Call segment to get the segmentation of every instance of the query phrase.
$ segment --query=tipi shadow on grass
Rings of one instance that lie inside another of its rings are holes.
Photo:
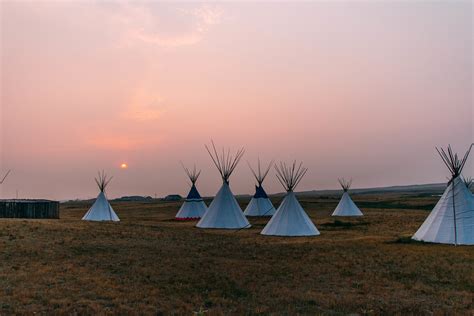
[[[217,151],[213,141],[211,150],[207,145],[205,146],[212,160],[219,172],[223,182],[221,187],[208,208],[195,227],[202,228],[239,229],[244,228],[250,228],[250,224],[244,215],[231,190],[229,184],[229,179],[244,154],[244,149],[242,148],[232,155],[229,148],[226,152],[223,148],[221,153],[217,152]]]
[[[94,221],[121,221],[117,215],[110,204],[106,196],[105,190],[113,177],[108,178],[104,171],[98,173],[98,177],[94,179],[99,188],[100,192],[96,200],[92,206],[84,216],[81,220]]]
[[[284,188],[286,189],[287,193],[278,209],[264,228],[261,233],[262,235],[285,236],[316,236],[321,234],[299,203],[294,192],[295,188],[307,172],[307,168],[302,167],[302,163],[300,163],[298,167],[295,160],[292,165],[288,166],[284,163],[280,162],[280,164],[275,166],[277,174],[277,178]]]

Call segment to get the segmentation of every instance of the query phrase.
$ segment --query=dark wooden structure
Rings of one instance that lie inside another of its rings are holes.
[[[59,202],[55,201],[43,200],[0,200],[0,218],[18,218],[41,219],[59,219]]]

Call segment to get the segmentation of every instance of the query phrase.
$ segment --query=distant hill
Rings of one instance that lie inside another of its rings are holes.
[[[419,193],[442,194],[446,187],[446,183],[434,183],[432,184],[408,185],[381,187],[369,188],[355,188],[350,190],[351,194],[370,194],[393,193]],[[334,189],[332,190],[316,190],[296,192],[300,196],[313,196],[336,195],[340,195],[342,190],[340,189]],[[142,202],[146,201],[150,202],[156,200],[149,196],[127,196],[111,200],[114,201],[133,201]],[[253,195],[245,194],[236,195],[237,198],[249,198]],[[285,194],[281,191],[280,193],[268,194],[271,196],[281,196]],[[82,200],[84,201],[92,202],[96,199],[91,199],[89,200]],[[213,199],[212,195],[204,198],[207,199]]]
[[[442,194],[446,188],[446,183],[434,183],[432,184],[409,185],[393,186],[384,187],[364,188],[358,188],[350,189],[351,194],[369,194],[392,193],[423,193],[438,194]],[[295,192],[300,196],[313,196],[336,195],[340,195],[343,189],[333,189],[331,190],[317,190]],[[280,193],[270,194],[268,195],[272,196],[280,196],[285,194],[281,191]],[[243,198],[252,196],[243,194],[241,195],[236,195],[236,197]]]
[[[383,187],[351,189],[350,192],[353,194],[367,194],[390,193],[426,193],[441,194],[446,188],[446,183],[435,183],[433,184],[407,185],[395,186]],[[340,194],[341,190],[339,189],[337,190],[317,190],[298,192],[298,195],[303,196],[308,196],[329,195]]]
[[[150,196],[123,196],[123,197],[112,200],[113,201],[135,201],[139,202],[146,201],[151,201],[154,199]]]

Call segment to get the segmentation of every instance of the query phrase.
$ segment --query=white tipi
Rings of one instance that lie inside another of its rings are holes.
[[[183,204],[179,210],[175,217],[176,220],[192,220],[201,218],[206,211],[207,207],[199,193],[195,185],[198,178],[201,172],[196,170],[196,166],[193,167],[195,168],[191,171],[183,165],[185,171],[191,182],[191,188]]]
[[[249,228],[251,226],[242,211],[229,187],[229,178],[244,154],[244,150],[243,148],[237,151],[235,155],[231,155],[229,150],[226,151],[223,149],[221,154],[218,153],[213,142],[212,143],[213,152],[206,146],[205,146],[214,163],[222,177],[223,182],[222,186],[211,203],[208,209],[197,224],[196,227],[201,228],[210,228],[233,229]]]
[[[472,145],[461,160],[458,155],[453,153],[449,145],[447,151],[436,148],[439,154],[451,173],[451,178],[444,193],[430,214],[412,238],[416,240],[428,242],[461,245],[474,245],[474,199],[461,178],[461,173],[469,155]]]
[[[474,196],[472,190],[471,192],[471,187],[472,187],[474,183],[474,179],[470,177],[463,177],[463,180],[468,190],[471,194],[472,195]]]
[[[344,192],[341,199],[338,204],[335,210],[332,214],[332,216],[363,216],[363,214],[360,210],[352,200],[348,192],[350,187],[352,183],[352,179],[348,181],[343,178],[338,180]]]
[[[112,177],[108,178],[103,170],[101,174],[99,171],[98,177],[95,180],[100,190],[100,192],[95,202],[81,220],[94,221],[120,221],[119,217],[117,216],[112,207],[108,201],[105,192],[106,188],[112,179]]]
[[[276,212],[261,232],[262,235],[287,236],[313,236],[320,235],[320,233],[299,203],[293,190],[298,184],[306,173],[307,169],[303,167],[301,162],[297,168],[295,160],[290,168],[281,162],[279,166],[275,166],[278,180],[283,185],[287,192],[286,196]]]
[[[262,173],[260,162],[258,159],[258,168],[256,173],[249,163],[249,167],[253,174],[257,182],[256,188],[256,192],[247,206],[243,214],[250,217],[255,216],[272,216],[276,211],[272,203],[268,197],[262,185],[262,184],[273,164],[273,162],[270,163],[265,171]]]

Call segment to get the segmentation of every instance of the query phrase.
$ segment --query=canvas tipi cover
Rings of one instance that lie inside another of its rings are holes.
[[[256,192],[249,203],[244,212],[244,215],[251,217],[254,216],[273,216],[276,211],[272,203],[268,197],[262,186],[256,186]]]
[[[88,211],[83,217],[82,220],[93,221],[120,221],[119,217],[117,216],[112,207],[108,201],[105,194],[105,190],[112,178],[107,179],[107,177],[104,172],[99,173],[99,177],[95,179],[98,186],[99,186],[100,192],[96,200],[92,206]]]
[[[352,181],[346,181],[343,179],[339,179],[339,183],[340,183],[344,191],[344,192],[341,199],[338,204],[335,210],[332,214],[332,216],[363,216],[363,214],[360,210],[352,200],[348,192],[349,189],[351,185]]]
[[[230,155],[230,151],[222,151],[222,154],[218,154],[213,141],[212,143],[212,153],[206,145],[206,148],[214,163],[222,177],[223,183],[220,189],[199,222],[197,223],[196,227],[201,228],[239,229],[244,228],[250,228],[250,224],[244,215],[229,186],[229,178],[240,160],[244,153],[243,148],[236,152],[234,156]]]
[[[463,180],[466,186],[466,187],[473,197],[474,197],[474,195],[472,191],[471,192],[471,187],[474,187],[474,179],[470,177],[466,178],[465,176],[463,179]]]
[[[262,184],[273,164],[273,161],[269,164],[266,170],[263,173],[260,166],[260,160],[258,160],[258,167],[256,172],[249,164],[250,171],[251,170],[258,184],[255,187],[256,192],[247,206],[244,212],[244,215],[252,217],[253,216],[272,216],[276,211],[273,205],[265,191]]]
[[[430,214],[415,234],[412,239],[428,242],[467,245],[474,245],[474,203],[472,195],[459,177],[458,177],[451,182]]]
[[[248,221],[245,217],[240,207],[231,191],[228,183],[224,182],[209,207],[196,226],[200,228],[210,228],[233,229],[237,229],[251,227]]]
[[[416,240],[428,242],[449,244],[462,245],[474,245],[474,199],[461,178],[461,172],[469,155],[470,149],[468,150],[463,159],[459,159],[457,154],[453,154],[451,148],[448,147],[447,153],[442,149],[438,151],[451,172],[453,176],[439,201],[421,226],[412,238]]]
[[[183,166],[191,182],[191,188],[183,204],[179,210],[175,217],[178,220],[188,220],[197,219],[201,218],[206,211],[207,207],[199,193],[195,185],[200,173],[196,171],[196,167],[191,171]]]
[[[279,167],[275,166],[277,173],[277,177],[287,191],[287,193],[283,201],[273,216],[261,232],[262,235],[285,236],[313,236],[320,235],[320,233],[309,217],[299,203],[293,190],[307,171],[301,164],[296,169],[296,162],[294,162],[292,167],[288,167],[284,164],[280,163]]]

